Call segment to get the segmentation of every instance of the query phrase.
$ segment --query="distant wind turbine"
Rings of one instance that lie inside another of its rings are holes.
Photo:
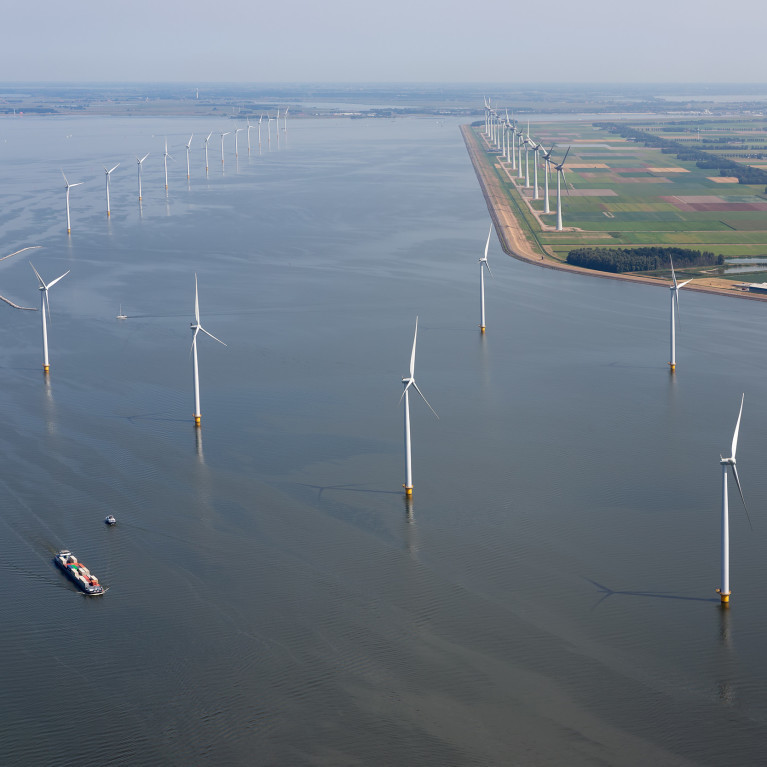
[[[552,153],[556,145],[554,143],[551,148],[546,152],[543,153],[543,159],[545,163],[545,169],[544,182],[545,186],[544,197],[544,207],[543,214],[550,214],[549,189],[549,176]]]
[[[412,386],[419,394],[432,412],[438,418],[437,414],[428,402],[415,381],[414,374],[418,321],[418,316],[416,319],[414,339],[411,356],[409,377],[402,379],[404,390],[399,402],[404,401],[404,438],[406,473],[406,482],[403,486],[407,497],[412,496],[413,487],[412,476],[411,443],[409,399],[409,390]]]
[[[192,141],[194,134],[191,134],[190,138],[185,147],[186,149],[187,171],[187,180],[190,180],[190,150]]]
[[[288,111],[289,107],[286,107],[284,114],[284,132],[287,133],[287,121]]]
[[[62,170],[62,174],[65,180],[66,190],[66,202],[67,224],[67,233],[71,234],[70,208],[69,195],[69,189],[83,184],[85,182],[78,182],[74,184],[70,184]]]
[[[231,132],[221,132],[221,157],[222,167],[224,164],[224,139],[226,135],[230,135]]]
[[[267,122],[268,142],[268,146],[271,147],[271,124],[272,118],[267,112]]]
[[[167,145],[167,137],[165,140],[165,148],[163,158],[164,162],[165,184],[165,189],[167,192],[168,188],[167,162],[168,158],[173,159],[171,155],[169,155]]]
[[[249,123],[249,118],[246,118],[247,122],[247,145],[248,155],[250,155],[251,151],[251,143],[250,132],[253,126]]]
[[[486,328],[485,317],[485,306],[484,283],[484,270],[486,267],[491,277],[493,276],[488,263],[488,254],[489,244],[492,232],[492,224],[491,222],[483,258],[479,258],[480,270],[480,297],[481,319],[480,330],[484,334]]]
[[[746,505],[736,467],[736,452],[739,430],[743,409],[744,395],[742,395],[740,410],[733,437],[731,449],[731,457],[723,458],[720,454],[720,464],[722,468],[722,507],[721,530],[721,571],[722,585],[715,590],[720,596],[722,607],[728,607],[731,593],[729,579],[729,526],[728,503],[728,489],[727,485],[728,467],[732,469],[733,476],[736,482],[750,526],[751,522]]]
[[[141,201],[142,199],[142,163],[146,160],[150,153],[147,153],[142,159],[137,157],[138,179],[138,200]]]
[[[197,354],[197,335],[201,331],[216,341],[226,346],[224,342],[214,336],[201,326],[200,319],[197,278],[196,272],[195,275],[195,319],[191,326],[193,333],[193,340],[191,350],[193,357],[193,368],[195,409],[194,414],[195,426],[199,427],[201,424],[201,418],[199,388],[198,357]]]
[[[40,284],[39,289],[41,292],[41,308],[42,328],[43,350],[43,369],[45,374],[49,373],[48,339],[47,334],[46,309],[50,319],[50,312],[48,294],[48,290],[60,280],[69,273],[69,270],[49,283],[45,283],[40,275],[30,261],[30,265],[35,273]]]
[[[212,135],[213,131],[212,130],[204,140],[205,165],[206,175],[208,171],[208,143]]]
[[[691,279],[681,283],[677,283],[672,260],[670,256],[670,263],[671,267],[673,284],[670,288],[671,294],[670,325],[670,361],[669,363],[671,372],[675,372],[675,308],[677,317],[679,319],[679,290],[693,280]]]
[[[104,166],[106,177],[106,202],[107,214],[108,218],[111,214],[110,207],[110,176],[113,171],[118,167],[119,167],[120,162],[111,169],[107,170]]]
[[[260,115],[258,123],[258,140],[259,150],[261,147],[262,142],[261,139],[261,126],[263,118],[263,115]]]
[[[234,132],[235,138],[235,158],[239,157],[238,156],[238,133],[244,130],[246,130],[246,128],[236,128]]]
[[[562,183],[567,184],[564,174],[564,167],[567,156],[569,154],[570,148],[569,146],[561,162],[557,165],[555,165],[555,170],[557,174],[557,210],[556,231],[563,231],[562,216],[562,211],[561,188]]]

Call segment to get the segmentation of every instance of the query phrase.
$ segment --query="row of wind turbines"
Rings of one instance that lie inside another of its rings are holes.
[[[529,121],[526,132],[522,130],[514,120],[509,118],[507,109],[503,118],[497,109],[491,106],[490,100],[486,98],[484,103],[485,135],[489,145],[495,148],[517,174],[517,179],[523,182],[523,189],[531,189],[529,151],[533,153],[533,200],[540,200],[538,175],[539,163],[539,155],[545,164],[543,200],[544,204],[543,215],[550,215],[549,183],[550,171],[553,166],[556,175],[556,231],[563,231],[562,206],[562,185],[567,191],[567,183],[564,168],[571,147],[567,148],[561,160],[557,162],[553,159],[554,143],[547,151],[543,144],[531,138]],[[523,175],[523,150],[524,152],[524,178]]]
[[[257,123],[251,124],[249,117],[245,127],[237,127],[229,131],[219,130],[221,154],[221,167],[225,166],[225,137],[234,134],[234,147],[235,161],[239,156],[239,133],[245,131],[247,138],[247,154],[250,155],[252,150],[251,130],[257,131],[257,145],[260,153],[262,149],[262,123],[265,115],[261,115]],[[266,130],[267,145],[271,149],[272,139],[272,124],[274,120],[277,144],[279,149],[280,135],[280,113],[278,108],[274,118],[267,113]],[[70,190],[85,183],[83,182],[70,183],[62,170],[65,182],[67,234],[71,234]],[[122,163],[118,163],[109,169],[104,165],[105,178],[106,210],[107,217],[111,217],[110,191],[111,175]],[[141,157],[136,156],[138,188],[138,202],[143,200],[142,172],[143,164],[152,153],[148,153]],[[175,160],[168,150],[167,137],[164,144],[163,160],[165,191],[168,192],[168,160]],[[194,137],[193,132],[185,145],[186,157],[186,176],[188,182],[191,178],[191,163],[190,154]],[[211,131],[203,140],[202,147],[204,154],[205,174],[209,173],[209,160],[208,145],[215,131]],[[283,123],[282,132],[287,135],[288,125],[288,106],[282,115]]]
[[[720,596],[720,604],[728,608],[731,594],[730,583],[730,560],[728,482],[728,469],[732,472],[750,527],[753,529],[736,466],[737,445],[745,395],[743,394],[731,445],[730,456],[726,458],[720,455],[720,464],[722,469],[721,520],[721,585],[715,590]],[[410,360],[409,375],[402,378],[404,389],[399,402],[404,404],[404,444],[406,481],[403,485],[406,497],[410,498],[413,492],[412,453],[409,393],[411,389],[417,392],[434,415],[438,416],[415,381],[415,363],[418,326],[418,317],[416,317],[415,331]],[[678,282],[671,258],[670,263],[672,275],[670,317],[670,371],[675,373],[676,361],[676,337],[675,330],[679,317],[679,291],[692,280]],[[491,223],[483,255],[479,258],[480,276],[480,331],[483,335],[486,330],[484,275],[485,269],[493,277],[488,261],[488,251],[493,228]]]

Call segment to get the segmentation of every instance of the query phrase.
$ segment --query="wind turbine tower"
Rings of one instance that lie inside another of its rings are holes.
[[[35,273],[40,284],[39,289],[41,292],[41,310],[42,328],[43,350],[43,370],[46,376],[49,372],[48,339],[47,334],[46,309],[50,319],[50,310],[49,305],[48,290],[60,280],[69,273],[69,270],[54,280],[47,284],[43,280],[35,268],[30,261],[30,265]]]
[[[412,474],[411,439],[409,402],[409,391],[412,386],[416,390],[433,413],[438,418],[436,413],[428,402],[416,383],[414,377],[414,371],[418,321],[418,316],[416,320],[414,339],[411,355],[410,368],[410,376],[402,379],[404,390],[399,401],[404,401],[404,438],[406,481],[403,485],[407,497],[412,496],[413,487]]]
[[[679,317],[679,290],[693,280],[688,280],[681,283],[677,283],[672,259],[670,258],[673,284],[670,288],[671,294],[670,321],[670,371],[675,373],[675,308],[677,317]]]
[[[62,170],[62,174],[65,180],[66,190],[66,202],[67,224],[67,233],[71,234],[70,207],[69,194],[69,190],[72,188],[82,184],[85,182],[78,182],[74,184],[70,184]]]

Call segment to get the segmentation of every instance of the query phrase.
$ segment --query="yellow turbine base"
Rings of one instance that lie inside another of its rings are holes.
[[[110,216],[110,212],[108,209],[107,214],[108,218]]]
[[[71,230],[69,227],[67,230],[68,235],[69,234],[71,234]]]
[[[403,484],[403,488],[405,489],[405,493],[407,497],[411,497],[412,495],[413,489],[412,485],[411,487],[407,487],[407,486]]]
[[[668,363],[670,368],[671,373],[672,372],[675,372],[675,363]]]
[[[723,593],[722,594],[721,589],[717,588],[716,591],[720,596],[721,604],[723,606],[729,606],[729,602],[731,594],[731,592]]]
[[[201,417],[200,415],[196,415],[194,416],[195,426],[200,427],[201,425]]]
[[[44,365],[43,368],[44,375],[49,373],[49,365]]]
[[[485,326],[480,326],[481,333],[483,333],[484,334],[486,329]]]

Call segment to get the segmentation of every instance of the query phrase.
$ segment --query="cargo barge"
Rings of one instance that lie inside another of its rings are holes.
[[[73,581],[78,588],[88,595],[102,595],[105,590],[96,577],[90,573],[89,569],[84,565],[77,561],[76,557],[68,550],[60,550],[54,558],[54,561],[59,568],[62,569],[69,579]]]

